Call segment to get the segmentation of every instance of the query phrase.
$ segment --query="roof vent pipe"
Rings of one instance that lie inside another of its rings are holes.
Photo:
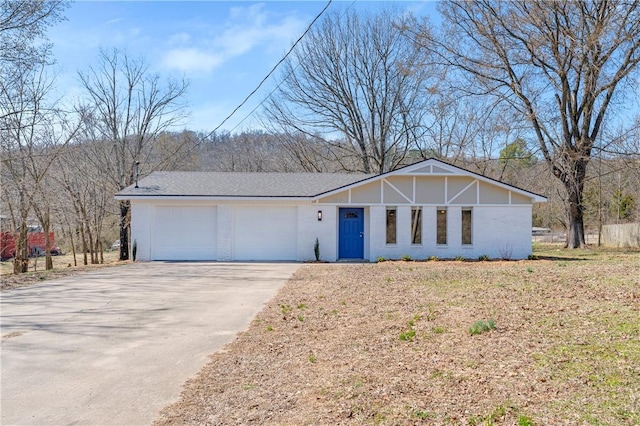
[[[135,166],[135,188],[138,188],[139,168],[139,161],[136,161]]]

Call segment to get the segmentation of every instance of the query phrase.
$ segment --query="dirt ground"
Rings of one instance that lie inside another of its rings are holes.
[[[537,246],[538,260],[474,262],[442,261],[365,264],[305,264],[253,322],[248,330],[222,351],[211,356],[211,363],[186,384],[180,401],[164,409],[155,424],[270,424],[293,425],[313,424],[544,425],[640,425],[640,251],[561,250],[554,246]],[[44,259],[38,260],[38,270],[17,276],[10,275],[11,262],[2,262],[0,269],[3,291],[103,265],[73,267],[71,257],[55,257],[53,271],[43,271]],[[106,264],[119,264],[114,258],[105,257]]]
[[[540,253],[540,260],[472,262],[450,261],[408,262],[386,262],[375,264],[304,264],[252,323],[250,328],[220,352],[212,355],[210,363],[195,377],[186,383],[181,399],[163,410],[156,424],[277,424],[286,425],[369,424],[544,425],[585,424],[640,425],[640,252],[564,251],[554,249]]]
[[[13,266],[12,259],[0,262],[0,290],[7,290],[30,285],[47,280],[67,276],[85,270],[114,265],[119,264],[117,252],[104,252],[104,264],[83,265],[83,259],[81,254],[78,254],[75,263],[72,255],[68,254],[52,257],[54,270],[45,271],[45,258],[41,257],[29,259],[29,272],[17,275],[13,275]],[[78,266],[74,266],[77,261]]]

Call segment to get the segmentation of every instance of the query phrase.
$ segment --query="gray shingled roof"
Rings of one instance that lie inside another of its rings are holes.
[[[373,176],[361,174],[325,173],[248,173],[226,172],[155,172],[140,181],[137,189],[132,185],[119,192],[117,196],[197,196],[262,197],[310,197],[354,183]]]

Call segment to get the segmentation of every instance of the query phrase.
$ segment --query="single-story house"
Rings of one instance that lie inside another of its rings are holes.
[[[256,260],[301,261],[314,260],[314,243],[318,240],[321,259],[326,261],[396,259],[406,256],[416,259],[461,257],[470,259],[485,255],[491,258],[525,259],[532,252],[532,204],[547,201],[543,196],[512,186],[434,159],[433,158],[380,175],[328,173],[155,172],[117,194],[116,199],[131,201],[131,241],[137,243],[137,260],[185,260],[249,261]]]

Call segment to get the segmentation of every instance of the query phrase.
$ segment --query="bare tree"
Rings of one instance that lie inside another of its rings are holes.
[[[47,27],[63,19],[62,13],[69,3],[65,0],[23,1],[7,0],[0,0],[0,50],[0,67],[4,67],[10,64],[14,66],[21,66],[47,63],[50,58],[50,45],[47,41],[45,35]]]
[[[67,143],[73,135],[68,117],[46,99],[53,80],[46,75],[47,66],[51,61],[51,46],[46,37],[47,27],[63,19],[62,14],[69,2],[61,0],[26,1],[0,0],[0,131],[2,170],[2,207],[11,219],[13,230],[19,230],[14,261],[14,273],[26,272],[28,266],[27,221],[30,213],[35,210],[45,228],[49,224],[46,202],[46,190],[42,184],[50,166],[58,151],[57,143]],[[52,267],[48,244],[44,244],[47,257],[47,268]]]
[[[470,107],[469,103],[463,98],[456,96],[455,92],[450,90],[444,90],[435,95],[434,101],[426,108],[429,118],[424,135],[418,142],[418,146],[422,159],[437,158],[455,162],[466,152],[476,133],[475,129],[480,122],[477,118],[477,112],[475,108]]]
[[[152,156],[152,143],[156,137],[166,130],[180,123],[185,114],[185,107],[181,100],[189,84],[185,81],[168,81],[163,85],[159,75],[151,73],[143,60],[132,59],[125,53],[114,49],[110,51],[101,50],[98,59],[98,65],[79,75],[82,84],[87,96],[88,107],[93,110],[93,119],[87,122],[96,141],[100,141],[104,146],[94,150],[90,157],[95,167],[105,169],[109,180],[118,191],[135,183],[135,165],[140,161],[143,173],[153,171],[147,160]],[[130,202],[121,200],[119,207],[120,213],[120,260],[129,260],[129,222]]]
[[[473,78],[468,81],[470,91],[477,94],[497,96],[523,114],[529,121],[542,154],[554,176],[561,181],[566,192],[568,224],[567,245],[573,248],[584,246],[583,195],[586,172],[595,142],[618,93],[617,89],[625,83],[631,84],[629,76],[636,71],[640,60],[640,6],[638,1],[561,1],[547,2],[482,0],[478,1],[454,1],[439,3],[445,23],[443,35],[437,40],[425,32],[417,38],[427,50],[438,55],[443,64],[457,68]]]
[[[177,131],[166,131],[161,133],[154,138],[153,142],[149,144],[149,150],[150,154],[145,161],[153,170],[197,170],[199,165],[201,152],[200,148],[204,137],[196,132],[188,130]]]
[[[334,172],[358,170],[361,163],[357,155],[354,155],[353,148],[348,142],[343,139],[330,141],[330,143],[326,143],[325,139],[317,135],[313,136],[298,132],[288,132],[276,134],[281,150],[281,156],[288,160],[286,166],[286,171],[300,171],[313,173],[322,172]]]
[[[61,226],[69,236],[78,235],[74,239],[82,249],[84,265],[102,263],[104,258],[103,250],[104,229],[109,217],[114,218],[117,214],[117,204],[113,196],[115,189],[104,169],[95,167],[89,159],[95,148],[90,146],[101,142],[77,142],[68,146],[60,157],[52,174],[52,182],[58,186],[58,198],[62,200],[65,208],[60,208],[58,216]]]
[[[16,243],[16,254],[14,258],[14,273],[26,272],[28,264],[27,232],[30,212],[34,212],[40,221],[47,239],[49,228],[48,189],[45,185],[45,180],[52,165],[58,156],[62,148],[72,140],[78,130],[80,121],[77,114],[59,110],[46,98],[53,81],[46,75],[46,64],[35,67],[28,65],[15,75],[20,78],[18,84],[13,80],[9,86],[0,81],[0,151],[3,171],[2,175],[3,203],[9,211],[14,227],[19,233]],[[44,248],[47,255],[47,267],[52,268],[49,252],[49,245],[45,244]]]
[[[424,105],[428,97],[427,82],[429,75],[423,67],[420,50],[402,34],[398,26],[402,19],[411,20],[394,11],[387,10],[374,15],[360,15],[353,11],[328,15],[319,26],[311,30],[284,66],[281,83],[264,110],[266,118],[280,134],[305,135],[316,142],[317,149],[313,155],[308,152],[299,153],[303,161],[318,155],[331,155],[333,161],[357,158],[356,170],[368,173],[381,173],[396,168],[421,136]],[[343,166],[351,167],[352,161],[348,160]],[[296,143],[291,148],[300,148]],[[305,145],[306,150],[313,146]]]

